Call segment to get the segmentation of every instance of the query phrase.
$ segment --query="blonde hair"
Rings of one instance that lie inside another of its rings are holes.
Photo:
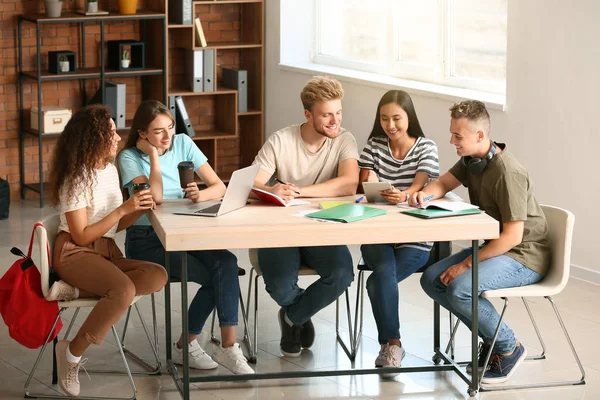
[[[326,76],[313,76],[305,85],[300,95],[304,109],[311,111],[313,106],[316,102],[343,99],[344,92],[341,83],[336,79]]]

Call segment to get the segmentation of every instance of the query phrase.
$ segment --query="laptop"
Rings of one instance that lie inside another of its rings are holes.
[[[200,216],[217,217],[238,209],[246,205],[249,194],[254,184],[255,179],[260,167],[258,164],[256,164],[245,168],[234,171],[231,178],[222,201],[216,202],[212,202],[209,204],[194,204],[187,208],[174,211],[174,214]]]

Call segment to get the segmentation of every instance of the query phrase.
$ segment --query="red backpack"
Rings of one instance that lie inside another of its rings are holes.
[[[37,222],[34,226],[27,256],[20,249],[13,247],[10,252],[20,257],[0,279],[0,313],[9,329],[9,335],[19,343],[29,348],[35,349],[41,347],[45,342],[47,338],[49,343],[57,336],[63,325],[61,319],[58,320],[52,334],[48,337],[58,314],[58,307],[57,302],[46,301],[42,293],[40,272],[31,258],[33,242],[36,227],[43,225]],[[49,247],[47,248],[48,256],[50,261]]]

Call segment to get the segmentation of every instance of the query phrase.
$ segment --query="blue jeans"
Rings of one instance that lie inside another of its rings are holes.
[[[380,344],[386,344],[391,339],[400,339],[399,305],[399,298],[398,283],[405,279],[427,263],[429,256],[429,251],[408,247],[395,248],[395,244],[373,244],[361,246],[361,251],[364,261],[373,271],[367,280],[366,285],[378,331],[378,340]]]
[[[227,250],[188,251],[188,281],[197,283],[201,285],[191,303],[188,313],[190,334],[200,334],[206,321],[215,307],[218,315],[220,326],[236,326],[238,322],[238,309],[239,287],[237,257]],[[125,250],[128,258],[150,261],[165,266],[165,250],[154,230],[151,226],[131,226],[126,232]],[[170,255],[170,277],[180,279],[181,273],[181,254],[173,251]]]
[[[472,270],[470,269],[453,280],[447,287],[441,283],[439,276],[450,267],[461,262],[471,254],[471,249],[465,249],[429,267],[421,277],[421,284],[425,292],[435,301],[458,317],[467,327],[471,328],[472,316]],[[535,283],[542,279],[542,275],[524,266],[509,256],[501,255],[479,263],[479,272],[478,293],[488,290],[523,286]],[[491,342],[500,318],[498,313],[490,301],[479,296],[478,319],[479,336],[487,342]],[[503,321],[493,352],[498,353],[508,353],[514,350],[517,342],[513,331]]]
[[[351,254],[346,246],[329,246],[325,247],[303,247],[258,249],[258,258],[267,292],[285,310],[288,317],[295,325],[302,325],[320,310],[335,301],[350,285],[354,278],[353,264]],[[310,266],[320,275],[320,279],[313,283],[305,290],[298,287],[298,273],[301,265]]]

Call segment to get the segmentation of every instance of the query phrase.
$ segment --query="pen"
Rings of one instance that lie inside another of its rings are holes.
[[[426,202],[432,199],[433,199],[434,195],[430,195],[423,199],[423,202]],[[418,201],[415,205],[415,206],[419,206],[420,203]]]
[[[275,178],[275,180],[279,183],[283,185],[288,185],[288,186],[291,184],[287,183],[284,182],[278,178]],[[299,192],[295,191],[293,191],[297,194],[301,194]]]
[[[359,198],[355,200],[355,203],[360,203],[364,197],[365,196],[363,196],[359,197]]]

